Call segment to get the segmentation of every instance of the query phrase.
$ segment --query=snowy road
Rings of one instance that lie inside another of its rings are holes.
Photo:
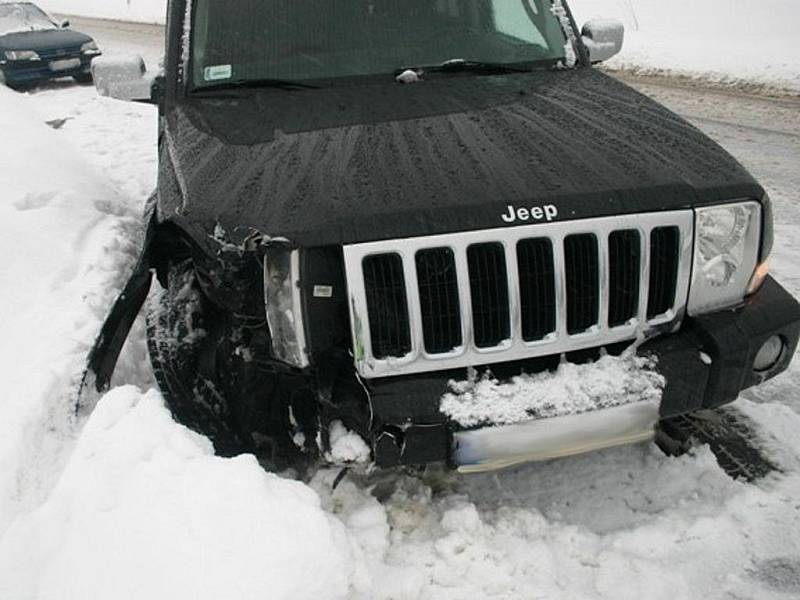
[[[89,422],[62,424],[59,410],[36,408],[34,404],[69,399],[63,390],[12,387],[2,410],[22,424],[21,450],[0,445],[0,462],[12,475],[0,480],[0,531],[0,598],[258,598],[266,594],[278,598],[654,598],[785,599],[800,595],[800,364],[796,362],[790,372],[739,402],[740,409],[756,423],[761,447],[784,471],[752,486],[728,480],[706,448],[679,459],[669,459],[647,444],[467,478],[435,472],[421,480],[394,474],[370,483],[349,477],[332,493],[336,471],[323,470],[306,486],[267,475],[250,459],[226,461],[209,456],[207,446],[171,421],[157,394],[120,386],[102,400]],[[155,181],[155,110],[96,97],[92,88],[55,84],[22,98],[43,120],[59,123],[49,138],[78,153],[116,192],[106,203],[96,202],[87,220],[108,219],[110,230],[90,244],[75,246],[86,250],[54,284],[47,302],[70,302],[60,289],[93,273],[81,298],[59,308],[84,324],[81,335],[99,320],[113,290],[92,291],[91,285],[118,286],[133,258],[135,219]],[[795,295],[800,296],[800,240],[795,232],[800,216],[800,100],[751,97],[639,79],[634,85],[692,121],[739,158],[770,191],[776,208],[775,274]],[[75,27],[95,35],[107,53],[141,52],[152,66],[160,54],[159,27],[73,19]],[[126,352],[116,383],[151,387],[140,326]],[[2,378],[16,380],[21,367],[9,358],[27,347],[15,341],[4,346]],[[15,209],[21,216],[51,210],[44,197],[25,195]],[[54,382],[73,383],[75,360],[63,366],[48,362]],[[27,314],[19,303],[20,327],[10,330],[22,340]],[[59,332],[58,312],[47,314],[49,328]],[[77,357],[90,340],[76,339],[72,351]],[[76,307],[87,302],[92,310],[84,314]],[[48,260],[67,263],[67,254]]]

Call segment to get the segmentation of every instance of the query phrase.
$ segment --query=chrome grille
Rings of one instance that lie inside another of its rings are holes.
[[[634,339],[639,331],[681,320],[685,306],[691,265],[693,222],[692,211],[676,211],[578,221],[542,224],[351,245],[344,248],[357,369],[363,377],[378,377],[498,363],[600,346]]]

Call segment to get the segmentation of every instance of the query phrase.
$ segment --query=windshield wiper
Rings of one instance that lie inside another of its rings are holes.
[[[268,78],[262,79],[246,79],[227,81],[217,83],[196,88],[193,93],[201,93],[209,91],[218,91],[251,88],[275,88],[284,90],[307,89],[321,89],[320,86],[298,81]]]
[[[526,73],[531,72],[531,68],[517,64],[475,61],[463,59],[453,59],[434,65],[421,66],[398,69],[395,73],[396,76],[409,70],[423,74],[427,73],[468,72],[473,72],[485,74]]]

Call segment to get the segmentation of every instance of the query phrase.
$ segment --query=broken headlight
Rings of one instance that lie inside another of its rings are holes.
[[[271,342],[274,357],[293,366],[300,368],[306,367],[309,363],[306,350],[299,282],[299,251],[281,243],[272,243],[266,251],[264,269],[266,314],[271,336]]]
[[[731,307],[741,303],[745,297],[757,266],[761,229],[761,206],[756,201],[695,209],[695,241],[693,274],[688,306],[689,315],[702,314]]]

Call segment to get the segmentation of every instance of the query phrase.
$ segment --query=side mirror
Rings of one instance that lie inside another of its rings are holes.
[[[68,28],[70,25],[70,21],[68,20],[62,20],[60,23],[60,27],[63,28]]]
[[[114,57],[101,56],[93,60],[91,68],[95,87],[99,95],[125,101],[151,102],[154,77],[147,72],[144,61],[141,56],[135,55],[134,56]]]
[[[596,18],[587,22],[584,26],[581,33],[584,45],[588,48],[591,63],[596,63],[606,61],[621,52],[624,40],[624,24],[617,20]]]

